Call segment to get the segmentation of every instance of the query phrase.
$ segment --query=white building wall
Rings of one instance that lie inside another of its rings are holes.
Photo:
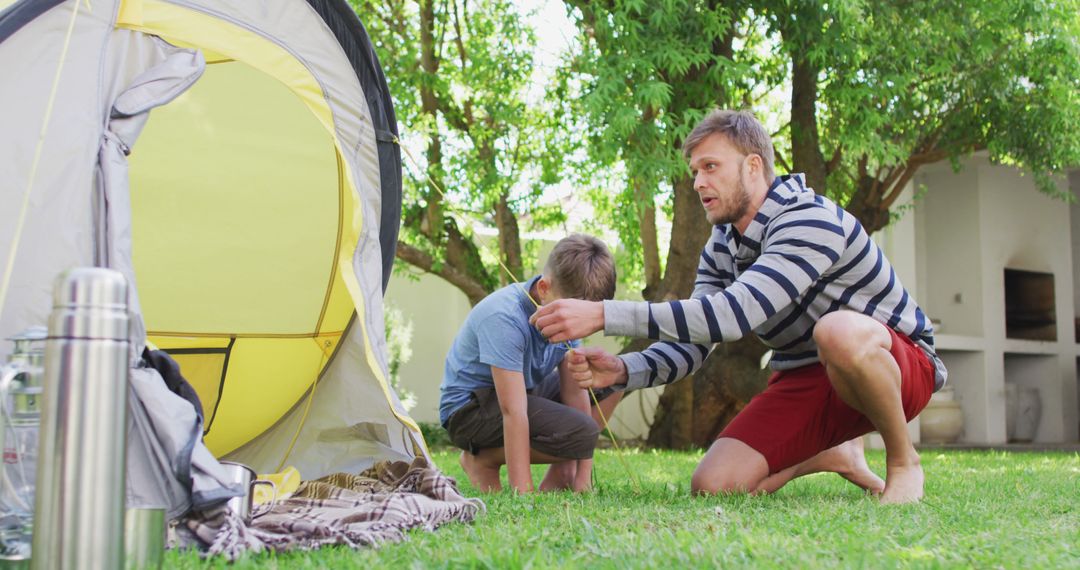
[[[1011,167],[991,164],[984,155],[967,160],[958,173],[946,162],[928,166],[915,178],[927,191],[915,208],[916,244],[920,302],[930,317],[943,322],[936,340],[939,352],[949,369],[949,380],[965,413],[965,432],[961,440],[972,443],[1002,443],[1006,442],[1006,383],[1038,388],[1043,409],[1035,441],[1053,442],[1078,440],[1077,358],[1080,353],[1073,331],[1077,295],[1074,284],[1077,235],[1072,231],[1076,208],[1038,191],[1031,176]],[[1057,341],[1035,341],[1006,338],[1004,272],[1008,268],[1053,274],[1057,335]],[[1060,180],[1061,191],[1067,191],[1067,181]]]
[[[456,334],[471,308],[468,299],[460,290],[441,279],[427,273],[416,280],[394,275],[387,288],[386,303],[402,311],[404,318],[412,324],[412,358],[402,365],[399,371],[401,386],[415,396],[417,402],[409,414],[418,422],[439,423],[439,388],[442,377],[445,358]]]
[[[981,227],[979,221],[980,196],[978,192],[976,172],[968,169],[954,174],[946,164],[915,177],[916,183],[925,188],[925,193],[919,201],[913,214],[918,217],[921,232],[918,236],[923,275],[918,298],[923,309],[934,321],[940,321],[940,331],[952,334],[979,335],[983,327],[982,316],[983,283],[981,279],[982,269],[980,255]]]

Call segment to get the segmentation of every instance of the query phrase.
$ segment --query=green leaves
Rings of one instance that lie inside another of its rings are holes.
[[[701,0],[614,0],[606,2],[567,1],[578,28],[576,47],[546,86],[533,86],[535,35],[512,3],[506,0],[478,3],[353,0],[387,70],[406,142],[421,159],[421,170],[408,169],[405,239],[444,261],[447,236],[421,223],[434,211],[466,237],[475,219],[495,225],[494,206],[502,200],[534,229],[558,227],[560,216],[540,206],[543,193],[567,179],[593,199],[597,224],[617,230],[631,260],[619,273],[637,279],[646,249],[658,255],[665,236],[650,241],[641,235],[644,217],[671,207],[674,185],[689,175],[679,147],[693,126],[715,107],[749,108],[775,131],[780,160],[798,170],[820,167],[826,174],[819,189],[843,202],[857,195],[867,220],[882,220],[894,197],[892,190],[923,164],[985,149],[993,159],[1030,170],[1044,191],[1057,192],[1049,174],[1080,163],[1080,2],[1043,0],[876,2],[869,0],[744,0],[723,3]],[[797,61],[811,71],[810,104],[794,109],[791,75]],[[813,151],[794,151],[790,136],[811,130]],[[447,188],[445,200],[430,189],[428,175]],[[512,252],[475,242],[474,246],[504,257]],[[431,13],[426,33],[420,26],[426,9]]]
[[[535,211],[545,190],[563,180],[566,160],[582,142],[568,133],[565,77],[547,96],[535,93],[535,33],[515,4],[507,0],[477,2],[417,0],[351,0],[352,5],[368,29],[386,73],[395,102],[403,143],[418,159],[419,165],[407,161],[402,242],[412,248],[409,262],[423,270],[443,275],[475,301],[479,299],[478,289],[489,291],[497,285],[502,272],[495,261],[500,258],[519,274],[529,251],[521,249],[517,218],[530,217],[529,224],[540,229],[558,224],[561,218],[555,211]],[[474,226],[494,227],[499,235],[497,240],[479,239],[471,233]]]

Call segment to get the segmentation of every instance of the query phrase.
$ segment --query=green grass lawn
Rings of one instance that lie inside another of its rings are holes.
[[[416,532],[405,542],[371,550],[325,549],[317,552],[251,556],[236,563],[235,568],[496,568],[879,567],[1080,568],[1080,458],[1077,454],[923,451],[922,458],[926,476],[926,498],[921,504],[884,507],[835,475],[821,474],[796,480],[774,495],[763,497],[730,496],[699,498],[688,496],[689,480],[702,452],[628,451],[625,459],[641,480],[641,491],[636,491],[613,450],[598,451],[596,465],[597,489],[587,496],[562,493],[515,496],[507,493],[485,496],[488,511],[471,524],[451,524],[433,533]],[[434,456],[442,469],[457,478],[466,496],[476,496],[457,463],[456,452],[444,451]],[[225,567],[221,561],[201,561],[193,554],[168,553],[166,567]],[[883,475],[884,454],[870,451],[870,466]],[[543,472],[539,466],[533,470],[537,483]]]

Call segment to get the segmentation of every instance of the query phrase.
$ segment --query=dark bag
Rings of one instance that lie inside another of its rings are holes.
[[[201,424],[205,426],[205,419],[203,415],[203,407],[196,391],[186,379],[181,375],[179,364],[165,351],[146,348],[143,354],[143,358],[151,368],[157,370],[170,390],[191,403],[195,410]]]

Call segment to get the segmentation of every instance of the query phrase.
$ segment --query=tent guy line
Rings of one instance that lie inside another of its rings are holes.
[[[65,35],[63,44],[47,102],[42,124],[31,165],[26,188],[23,198],[14,234],[5,266],[3,280],[0,284],[0,317],[5,306],[11,278],[13,273],[15,260],[23,231],[29,207],[31,191],[34,185],[46,134],[50,123],[60,79],[69,48],[80,6],[83,2],[76,0],[75,5]],[[86,0],[87,10],[92,11],[90,1]]]

